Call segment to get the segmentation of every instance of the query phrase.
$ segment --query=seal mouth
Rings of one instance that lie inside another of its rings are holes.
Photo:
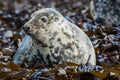
[[[25,31],[26,34],[33,36],[40,37],[42,35],[47,34],[47,32],[43,31],[39,32],[37,31],[31,30],[29,31]]]

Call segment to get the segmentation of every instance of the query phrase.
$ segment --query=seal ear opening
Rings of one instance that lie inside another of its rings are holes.
[[[59,20],[59,17],[55,17],[54,20],[56,22],[60,21]]]

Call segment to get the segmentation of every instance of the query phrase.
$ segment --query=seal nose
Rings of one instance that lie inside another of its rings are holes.
[[[30,27],[28,26],[23,26],[23,30],[25,31],[29,31],[30,29]]]

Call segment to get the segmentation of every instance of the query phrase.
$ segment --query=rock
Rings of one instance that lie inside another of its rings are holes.
[[[92,0],[90,6],[90,10],[93,17],[98,23],[103,23],[107,24],[111,26],[116,26],[120,27],[120,0]]]

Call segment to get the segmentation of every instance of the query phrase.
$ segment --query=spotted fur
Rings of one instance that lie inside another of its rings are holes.
[[[95,65],[96,63],[96,59],[94,50],[90,40],[89,39],[85,33],[79,28],[78,27],[67,20],[57,11],[53,9],[49,8],[44,8],[32,14],[32,18],[23,26],[23,29],[26,33],[27,34],[23,40],[21,45],[14,56],[13,61],[16,64],[22,64],[25,62],[36,62],[42,65],[55,66],[53,65],[61,64],[65,62],[74,62],[80,64],[86,64],[87,62],[87,60],[90,64]],[[90,60],[89,58],[90,56]]]

